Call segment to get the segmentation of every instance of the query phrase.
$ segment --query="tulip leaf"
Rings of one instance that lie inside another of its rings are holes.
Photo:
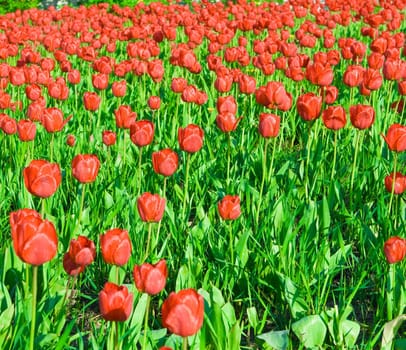
[[[273,331],[265,333],[262,334],[257,336],[257,340],[258,338],[260,340],[260,344],[264,344],[264,349],[268,349],[269,348],[277,350],[286,350],[289,344],[289,331],[287,330],[284,330],[280,331]]]
[[[307,316],[292,324],[292,329],[295,334],[303,345],[308,348],[320,346],[324,343],[325,335],[326,337],[327,328],[321,317],[318,315],[310,315],[312,316]]]
[[[255,331],[257,326],[259,322],[257,311],[255,307],[253,306],[254,307],[249,307],[247,310],[248,321],[250,325],[254,330]]]
[[[288,277],[282,274],[278,273],[277,275],[279,278],[285,298],[291,310],[293,318],[297,319],[306,314],[308,307],[305,301],[297,287],[293,281]]]
[[[392,349],[392,345],[397,332],[400,326],[406,319],[406,315],[400,315],[394,319],[386,323],[385,322],[382,338],[381,349],[384,350],[388,350]]]
[[[0,314],[0,333],[4,332],[6,330],[9,328],[13,318],[14,312],[14,306],[15,305],[11,304]]]
[[[360,325],[356,322],[349,320],[345,320],[341,322],[342,331],[344,336],[344,341],[348,348],[354,347],[360,331]]]
[[[240,263],[240,268],[244,268],[248,260],[249,254],[249,252],[247,248],[247,241],[251,234],[251,230],[246,230],[243,234],[239,239],[236,245],[236,251],[238,255]]]
[[[241,338],[241,334],[242,332],[238,322],[236,322],[231,329],[228,336],[228,345],[227,349],[232,350],[239,350],[240,348]]]

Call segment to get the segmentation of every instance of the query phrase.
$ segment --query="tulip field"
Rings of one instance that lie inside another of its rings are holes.
[[[196,2],[135,2],[130,6],[106,3],[74,7],[20,10],[0,15],[0,350],[26,349],[191,350],[286,349],[406,349],[406,2],[402,0],[290,0],[282,2],[211,2],[207,0]]]

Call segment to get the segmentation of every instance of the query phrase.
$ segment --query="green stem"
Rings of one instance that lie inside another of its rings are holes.
[[[309,202],[309,169],[310,157],[312,142],[311,123],[311,121],[308,125],[308,130],[307,149],[306,161],[305,170],[305,191],[306,201]]]
[[[334,147],[333,160],[331,176],[331,182],[333,181],[335,173],[336,162],[337,148],[337,136],[339,131],[334,131]]]
[[[271,180],[270,178],[273,174],[273,166],[275,157],[276,145],[276,138],[274,138],[273,141],[273,146],[272,144],[273,149],[272,150],[271,163],[269,168],[270,170],[268,174],[268,178],[267,180],[268,184]]]
[[[82,192],[80,205],[79,212],[77,228],[79,227],[81,223],[81,219],[83,210],[85,194],[86,186],[85,182],[82,186]]]
[[[114,322],[115,327],[114,340],[114,348],[115,350],[119,350],[119,324],[116,320],[116,322]]]
[[[389,264],[389,272],[387,286],[387,320],[389,321],[393,319],[393,308],[395,300],[394,299],[394,293],[396,273],[395,272],[395,264]]]
[[[230,133],[227,133],[227,141],[228,145],[227,156],[227,179],[226,181],[227,189],[229,192],[230,176],[230,163],[231,155],[230,157],[231,151],[231,137]]]
[[[392,203],[394,195],[395,185],[396,176],[397,166],[397,154],[395,151],[394,158],[394,167],[393,176],[392,187],[391,194],[388,211],[388,216],[390,216],[391,212]]]
[[[125,164],[126,148],[126,135],[125,130],[124,128],[123,135],[123,140],[122,157],[122,161],[124,167]]]
[[[32,270],[33,270],[32,291],[32,309],[31,320],[30,341],[30,345],[29,349],[32,350],[34,349],[35,327],[36,325],[36,316],[37,296],[37,287],[38,285],[37,280],[38,270],[38,266],[34,265],[33,264]]]
[[[233,267],[234,265],[234,242],[232,230],[232,221],[234,220],[229,220],[229,233],[230,245],[230,249],[231,263]]]
[[[53,148],[54,138],[54,134],[52,131],[51,135],[50,146],[50,161],[52,164],[53,160]]]
[[[266,162],[267,150],[269,142],[269,138],[266,138],[265,140],[265,144],[263,153],[262,168],[263,168],[261,185],[260,190],[258,203],[258,207],[256,215],[256,221],[255,221],[258,227],[259,215],[261,206],[263,190],[266,177],[267,177],[266,170]]]
[[[144,320],[144,334],[143,341],[142,350],[146,350],[147,348],[147,342],[148,324],[149,312],[150,306],[150,302],[151,298],[150,295],[147,295],[147,299],[145,315]]]
[[[184,194],[182,210],[182,214],[181,218],[186,220],[188,218],[185,218],[186,203],[188,200],[188,182],[189,174],[190,160],[191,154],[189,153],[188,152],[187,156],[185,172],[185,179]]]
[[[182,348],[183,350],[187,350],[188,348],[188,342],[187,337],[183,337],[183,341],[182,345],[183,343]]]
[[[142,179],[142,167],[141,169],[142,163],[142,152],[143,148],[141,146],[139,149],[138,170],[138,173],[137,171],[138,177],[138,192],[137,190],[138,195],[140,194]]]
[[[46,199],[45,198],[41,198],[41,218],[44,219],[45,219],[45,210],[46,212],[45,205],[46,204],[45,201]]]
[[[162,220],[160,220],[158,224],[158,226],[156,236],[156,241],[155,245],[157,245],[157,242],[159,238],[159,235],[161,227]],[[167,177],[164,178],[163,191],[162,195],[165,199],[166,197],[166,187]]]
[[[359,147],[359,144],[361,133],[360,131],[357,131],[356,139],[355,144],[354,158],[352,168],[350,184],[350,206],[352,210],[353,198],[353,187],[355,174],[355,170],[357,165],[357,159]]]
[[[148,223],[148,228],[147,245],[144,259],[142,260],[145,261],[146,261],[146,260],[149,255],[150,242],[151,238],[152,228],[152,223]]]

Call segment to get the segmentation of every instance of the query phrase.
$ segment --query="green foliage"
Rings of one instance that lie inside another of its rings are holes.
[[[35,8],[39,6],[40,2],[39,0],[21,0],[17,1],[9,0],[0,0],[0,14],[3,14],[16,11],[17,10],[24,10],[32,8]]]

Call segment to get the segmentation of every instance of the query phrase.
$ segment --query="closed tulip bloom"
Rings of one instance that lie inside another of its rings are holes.
[[[143,147],[148,145],[152,142],[154,135],[154,125],[151,121],[147,120],[139,120],[141,121],[136,121],[131,124],[130,129],[130,138],[133,143],[139,147]]]
[[[396,172],[395,176],[395,180],[394,189],[393,186],[393,182],[394,174],[392,173],[389,175],[385,177],[385,187],[387,191],[391,193],[393,188],[394,194],[402,194],[406,189],[406,176],[405,176],[399,172]]]
[[[121,266],[127,263],[131,255],[131,251],[132,247],[128,231],[122,229],[117,228],[106,231],[106,233],[100,236],[100,240],[101,250],[103,258],[106,263]]]
[[[200,329],[203,323],[204,315],[204,298],[193,289],[185,289],[176,293],[172,292],[162,305],[162,322],[163,326],[173,333],[182,337],[187,337],[196,334]]]
[[[67,77],[68,82],[75,85],[80,83],[81,79],[81,75],[79,70],[73,69],[68,72]]]
[[[68,252],[64,254],[63,261],[63,267],[66,273],[71,276],[76,276],[78,275],[84,271],[86,266],[82,265],[79,265],[75,264],[69,253],[70,252]]]
[[[14,251],[19,258],[26,263],[33,265],[41,265],[51,260],[56,255],[58,242],[57,236],[54,225],[50,221],[41,219],[40,215],[35,211],[31,209],[21,209],[10,214],[10,218],[11,234],[13,242]]]
[[[19,120],[17,124],[17,133],[20,140],[24,142],[30,141],[34,140],[36,133],[36,127],[35,123],[30,120]]]
[[[399,81],[398,84],[398,91],[400,95],[405,96],[406,94],[406,80],[402,80],[404,81]]]
[[[164,213],[166,200],[157,194],[153,194],[146,192],[141,195],[137,200],[137,207],[141,220],[145,222],[159,222],[162,218]]]
[[[135,121],[137,116],[136,112],[133,112],[130,106],[126,105],[121,105],[114,113],[117,127],[120,128],[130,129],[131,124]]]
[[[329,107],[323,111],[322,117],[324,125],[329,129],[336,130],[340,129],[344,127],[346,123],[346,113],[343,107],[341,106],[331,106]]]
[[[245,74],[243,74],[239,76],[238,80],[238,84],[240,92],[244,94],[251,94],[255,92],[256,88],[256,82],[255,78]]]
[[[183,78],[173,78],[171,84],[171,90],[176,93],[182,93],[185,88],[186,88],[188,84],[186,80]]]
[[[0,119],[0,127],[7,135],[11,135],[16,133],[17,131],[17,124],[16,120],[12,118],[5,114],[0,114],[1,118]]]
[[[280,128],[280,117],[276,115],[267,113],[261,113],[260,116],[259,125],[258,129],[261,136],[266,138],[275,137],[278,135]]]
[[[148,263],[143,264],[134,266],[133,275],[136,287],[140,292],[149,294],[150,295],[155,295],[161,292],[165,288],[168,272],[166,262],[163,258],[158,263],[153,265]]]
[[[225,113],[230,113],[234,115],[236,115],[237,111],[237,104],[233,96],[219,96],[217,100],[217,105],[216,103],[218,113],[220,114]]]
[[[375,117],[375,111],[372,106],[366,105],[362,105],[358,104],[360,105],[355,105],[350,107],[350,119],[353,126],[359,129],[366,129],[370,127],[374,123]]]
[[[92,77],[92,81],[93,87],[94,87],[99,90],[103,90],[107,88],[108,86],[109,80],[109,76],[106,74],[98,73],[100,74],[93,74]]]
[[[299,96],[297,100],[297,109],[298,113],[303,120],[308,121],[314,120],[318,118],[320,114],[322,105],[322,97],[316,95],[312,93],[306,93],[306,94]]]
[[[181,150],[190,153],[194,153],[198,151],[202,148],[203,144],[204,130],[197,125],[193,124],[190,124],[184,128],[178,128],[178,140]]]
[[[66,143],[68,146],[73,147],[75,145],[76,141],[76,139],[74,135],[71,134],[67,136]]]
[[[159,109],[161,104],[161,100],[159,96],[150,96],[148,100],[148,106],[153,110],[157,110]]]
[[[338,95],[338,91],[337,87],[333,86],[328,86],[323,89],[325,89],[324,94],[325,103],[328,104],[333,104],[337,99]]]
[[[99,294],[99,306],[101,315],[105,320],[110,321],[123,322],[127,320],[130,316],[132,311],[133,305],[133,294],[129,292],[126,286],[119,286],[111,282],[107,282],[102,290]]]
[[[102,139],[103,143],[107,146],[111,146],[115,144],[116,142],[116,133],[112,131],[108,130],[104,130],[102,134]]]
[[[221,113],[217,115],[216,119],[216,123],[218,127],[221,131],[226,133],[229,132],[233,131],[236,129],[241,118],[236,118],[234,114],[227,112],[223,113]]]
[[[43,113],[41,120],[42,125],[44,126],[47,131],[51,133],[60,131],[67,123],[72,117],[72,115],[68,117],[68,118],[64,120],[64,116],[62,111],[59,108],[53,107],[49,108],[44,108]]]
[[[100,96],[95,92],[85,92],[83,96],[83,101],[85,109],[89,111],[94,111],[98,110],[99,106],[100,106],[101,100]]]
[[[78,239],[71,239],[68,253],[74,264],[82,266],[86,266],[92,263],[95,259],[96,253],[95,245],[93,241],[84,236],[78,236]]]
[[[233,76],[230,74],[226,74],[222,75],[218,75],[214,83],[214,86],[216,90],[222,93],[229,92],[231,89],[233,81]]]
[[[350,87],[354,87],[359,85],[362,83],[364,75],[365,69],[361,66],[357,66],[353,65],[355,66],[348,66],[343,76],[343,81],[346,85]]]
[[[238,195],[233,196],[231,195],[226,195],[218,204],[218,210],[220,215],[223,220],[234,220],[238,218],[241,214],[240,205],[240,199]]]
[[[177,153],[170,149],[164,149],[157,152],[152,153],[152,158],[153,168],[155,172],[164,176],[170,176],[177,170],[178,166],[178,157]]]
[[[406,149],[406,126],[405,126],[398,124],[392,124],[389,128],[387,133],[384,137],[385,140],[388,146],[391,151],[400,152],[405,151]]]
[[[127,88],[126,81],[124,80],[121,81],[112,83],[112,92],[115,97],[124,97],[126,94]]]
[[[329,64],[325,65],[319,62],[314,62],[316,63],[310,64],[308,65],[306,69],[306,77],[312,84],[320,86],[327,86],[331,85],[332,81],[333,81],[334,75],[333,71]]]
[[[38,100],[42,95],[41,87],[36,84],[31,84],[26,86],[25,91],[27,98],[31,100],[32,101]]]
[[[72,161],[72,174],[79,182],[84,183],[90,183],[95,181],[100,167],[100,162],[96,155],[84,154],[76,155]]]
[[[27,114],[28,118],[32,121],[39,121],[41,120],[44,109],[45,108],[42,103],[41,103],[37,101],[29,104],[27,110]]]
[[[405,258],[406,252],[406,240],[400,237],[396,236],[389,238],[384,244],[384,252],[386,259],[389,264],[400,262]]]
[[[24,182],[27,189],[30,193],[36,196],[43,198],[49,197],[55,193],[61,182],[61,173],[59,165],[55,163],[50,163],[45,160],[33,160],[23,171]]]

